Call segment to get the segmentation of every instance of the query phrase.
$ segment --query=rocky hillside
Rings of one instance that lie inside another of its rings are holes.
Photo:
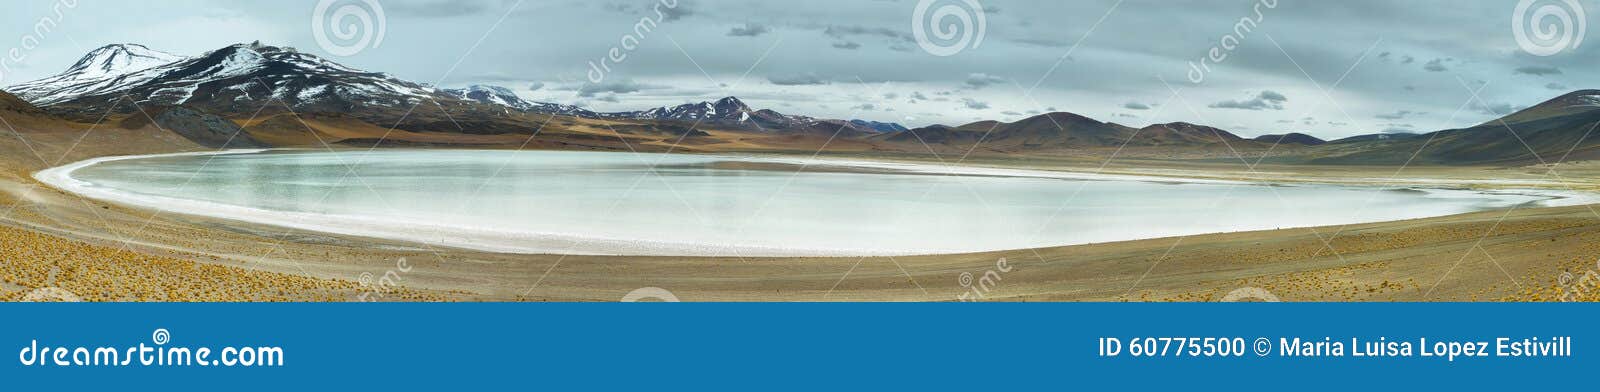
[[[955,127],[938,125],[887,134],[879,138],[891,142],[970,146],[980,141],[985,148],[1012,151],[1022,151],[1130,146],[1153,147],[1166,146],[1173,147],[1223,145],[1236,144],[1241,146],[1254,144],[1230,132],[1212,127],[1180,122],[1150,125],[1142,128],[1135,128],[1119,124],[1100,121],[1072,113],[1057,112],[1034,116],[1010,123],[994,121],[982,121]]]
[[[4,91],[0,91],[0,111],[4,111],[18,113],[41,114],[44,112],[32,104],[16,96]]]
[[[1424,164],[1510,164],[1515,165],[1557,161],[1566,157],[1568,161],[1600,158],[1600,109],[1600,90],[1580,90],[1557,97],[1515,113],[1468,128],[1445,130],[1406,138],[1368,141],[1346,148],[1355,151],[1312,159],[1318,163],[1361,164],[1402,164],[1408,161]]]

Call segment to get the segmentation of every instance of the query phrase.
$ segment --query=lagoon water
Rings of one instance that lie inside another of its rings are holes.
[[[1216,181],[1176,182],[1172,180],[1035,171],[840,161],[805,161],[787,158],[592,152],[430,150],[324,151],[275,150],[224,154],[182,154],[93,160],[40,172],[37,177],[56,186],[91,197],[175,212],[252,221],[289,228],[395,239],[501,252],[685,256],[892,255],[951,253],[1077,244],[1209,233],[1409,219],[1547,202],[1553,197],[1532,194],[1305,185],[1284,186]],[[799,162],[813,168],[796,175]]]

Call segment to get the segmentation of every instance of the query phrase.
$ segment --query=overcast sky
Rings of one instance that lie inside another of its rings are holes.
[[[912,29],[918,0],[744,1],[679,0],[670,8],[651,0],[377,0],[384,12],[382,41],[342,57],[320,44],[312,27],[318,1],[138,1],[80,0],[60,13],[59,26],[25,49],[16,38],[34,34],[35,21],[55,17],[58,0],[16,0],[0,18],[0,49],[20,48],[25,60],[8,63],[3,86],[59,73],[89,50],[106,44],[130,42],[181,55],[196,55],[233,43],[258,40],[324,56],[347,65],[447,87],[484,83],[509,87],[531,100],[577,104],[604,111],[639,109],[735,95],[755,106],[792,114],[899,122],[911,126],[965,123],[981,119],[1017,120],[1042,111],[1065,111],[1134,126],[1181,120],[1218,126],[1246,136],[1293,131],[1329,138],[1387,131],[1424,131],[1469,126],[1495,117],[1490,113],[1531,105],[1572,90],[1596,87],[1600,41],[1562,48],[1551,56],[1536,56],[1523,49],[1512,30],[1517,1],[1241,1],[1126,0],[1024,1],[974,0],[983,10],[966,13],[975,24],[981,12],[982,41],[941,57],[922,47]],[[599,83],[589,83],[590,62],[598,63],[628,35],[638,41]],[[1202,83],[1192,83],[1191,69],[1229,34],[1237,40],[1223,61],[1209,62]],[[1234,31],[1239,18],[1259,18],[1259,26],[1240,35]],[[634,34],[640,18],[662,19],[652,32]],[[361,0],[335,1],[328,14]],[[1580,0],[1589,11],[1600,12],[1600,3]],[[965,5],[964,0],[946,0],[930,6]],[[955,35],[976,40],[977,27]]]

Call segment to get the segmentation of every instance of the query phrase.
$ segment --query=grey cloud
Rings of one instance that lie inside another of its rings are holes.
[[[1545,84],[1545,88],[1552,90],[1567,90],[1568,86],[1558,83],[1553,82]]]
[[[527,87],[531,91],[536,91],[541,89],[545,87],[547,85],[543,82],[533,82]]]
[[[727,34],[728,36],[741,37],[755,37],[770,32],[770,30],[766,25],[751,23],[746,23],[745,25],[733,27]]]
[[[579,97],[594,97],[601,93],[624,94],[637,92],[652,89],[661,89],[666,87],[636,82],[630,79],[626,79],[617,81],[607,82],[596,84],[586,84],[578,88]]]
[[[1525,108],[1525,106],[1520,106],[1507,103],[1494,103],[1486,105],[1481,104],[1475,105],[1474,109],[1478,112],[1483,114],[1495,116],[1502,116],[1510,114]]]
[[[1148,110],[1152,107],[1146,104],[1137,102],[1128,102],[1123,105],[1123,108],[1134,110]]]
[[[971,98],[963,98],[962,101],[964,106],[969,109],[981,110],[984,109],[989,109],[991,106],[986,102],[979,101]]]
[[[823,32],[827,35],[836,38],[843,38],[847,36],[879,36],[907,41],[913,41],[915,38],[908,32],[894,29],[847,25],[828,25]]]
[[[773,84],[783,86],[810,85],[823,85],[829,83],[812,72],[811,73],[801,74],[781,76],[771,76],[767,79]]]
[[[1011,40],[1014,42],[1029,45],[1045,47],[1053,47],[1057,48],[1062,47],[1067,47],[1071,44],[1065,41],[1033,37],[1026,37],[1024,38],[1018,38]]]
[[[679,0],[670,4],[676,4],[676,6],[670,7],[656,7],[655,9],[660,11],[662,15],[662,21],[675,21],[694,14],[695,13],[691,8],[688,0]],[[670,3],[662,2],[658,4],[668,4]]]
[[[991,85],[1005,82],[1007,79],[997,76],[981,73],[973,73],[968,75],[965,84],[967,87],[975,90],[984,88]]]
[[[1397,110],[1396,112],[1390,113],[1382,113],[1374,116],[1375,118],[1389,120],[1398,120],[1418,115],[1427,114],[1422,112],[1414,112],[1410,110]]]
[[[629,13],[633,12],[636,8],[635,4],[615,3],[606,3],[608,4],[603,4],[601,8],[611,12],[624,13]]]
[[[393,2],[386,4],[385,9],[392,14],[416,17],[441,18],[456,17],[481,13],[488,10],[487,4],[479,1],[454,1],[439,0],[435,1],[415,2]]]
[[[520,82],[528,80],[530,78],[522,76],[517,76],[500,72],[490,72],[473,75],[471,79],[488,82]]]
[[[1288,100],[1284,95],[1270,90],[1266,90],[1259,93],[1253,98],[1245,100],[1227,100],[1210,104],[1209,107],[1214,108],[1230,109],[1253,110],[1283,110],[1283,103]]]
[[[1424,65],[1423,69],[1430,72],[1442,72],[1448,70],[1442,63],[1442,59],[1436,59],[1431,60]]]
[[[847,41],[843,41],[841,42],[834,42],[831,46],[838,49],[853,50],[860,48],[861,46],[859,43]]]
[[[1380,133],[1416,133],[1413,124],[1407,123],[1390,122],[1390,123],[1377,124],[1381,128]]]
[[[1523,66],[1515,69],[1513,73],[1520,74],[1524,74],[1538,76],[1555,75],[1559,75],[1563,73],[1561,69],[1551,66]]]

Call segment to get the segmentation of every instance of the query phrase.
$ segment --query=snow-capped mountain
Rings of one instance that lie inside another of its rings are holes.
[[[176,55],[133,44],[109,45],[92,51],[61,74],[8,87],[8,91],[52,113],[83,119],[97,119],[109,112],[127,114],[148,107],[183,106],[226,117],[251,117],[289,109],[300,113],[346,115],[381,126],[425,130],[472,132],[507,132],[525,128],[525,124],[501,121],[510,113],[538,113],[602,119],[687,122],[760,131],[879,133],[899,126],[886,123],[819,119],[805,116],[787,115],[768,109],[755,110],[736,97],[631,112],[599,113],[576,106],[525,100],[508,88],[489,85],[474,85],[458,89],[440,89],[378,73],[352,68],[286,47],[269,46],[257,43],[231,45],[193,58]]]
[[[131,44],[113,45],[95,50],[63,74],[8,88],[36,105],[67,112],[82,111],[103,113],[126,97],[142,105],[189,105],[225,113],[250,113],[278,100],[296,110],[344,112],[362,107],[410,105],[435,96],[433,89],[378,73],[354,69],[295,50],[252,43],[228,46],[194,58],[183,58]]]
[[[39,106],[47,106],[82,96],[114,92],[125,86],[140,84],[159,74],[143,73],[133,77],[129,76],[145,70],[185,60],[185,57],[155,50],[136,44],[115,44],[93,50],[62,73],[51,77],[7,87],[12,93]]]
[[[698,102],[668,107],[664,106],[640,111],[605,113],[598,114],[601,118],[669,121],[697,122],[705,124],[748,126],[761,129],[778,129],[806,127],[818,123],[819,119],[803,116],[785,115],[769,109],[755,110],[738,98],[729,96],[713,101]]]
[[[511,90],[504,87],[489,85],[472,85],[465,88],[457,89],[441,89],[437,92],[460,99],[501,106],[518,111],[586,117],[600,117],[597,113],[572,105],[529,101],[520,97]]]
[[[640,111],[609,113],[601,114],[605,117],[648,120],[670,120],[720,122],[746,122],[750,120],[752,112],[751,108],[736,97],[726,97],[713,102],[703,102],[686,104],[669,107],[664,106]]]
[[[440,93],[448,94],[461,99],[467,99],[483,103],[496,104],[519,110],[530,110],[535,104],[521,98],[509,89],[500,86],[484,85],[472,85],[461,89],[438,89]]]

